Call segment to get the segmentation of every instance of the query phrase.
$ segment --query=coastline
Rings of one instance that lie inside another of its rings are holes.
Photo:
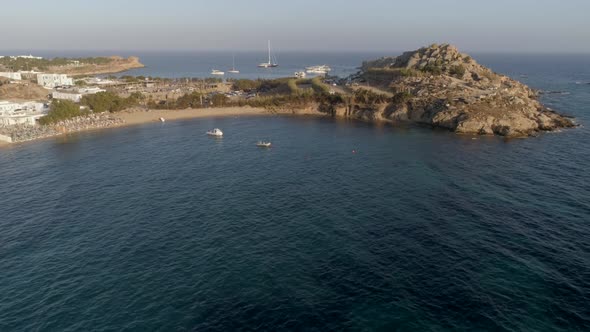
[[[173,110],[130,109],[114,114],[108,113],[106,116],[120,121],[115,121],[108,125],[88,126],[80,127],[75,130],[65,130],[54,134],[41,136],[26,140],[13,142],[0,141],[0,148],[10,147],[19,144],[28,143],[42,140],[52,138],[62,137],[69,134],[93,131],[107,129],[113,129],[143,124],[161,122],[159,118],[163,118],[167,121],[185,120],[189,119],[222,117],[233,116],[269,116],[279,114],[293,114],[293,112],[274,112],[267,109],[248,107],[221,107],[219,108],[205,108],[195,109]]]

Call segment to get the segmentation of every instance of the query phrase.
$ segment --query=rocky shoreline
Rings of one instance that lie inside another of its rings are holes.
[[[0,135],[8,137],[12,140],[12,143],[25,142],[64,134],[78,132],[95,129],[107,128],[120,126],[125,123],[122,119],[114,116],[108,113],[92,114],[87,116],[74,118],[51,125],[38,125],[34,126],[28,125],[22,125],[0,126]]]

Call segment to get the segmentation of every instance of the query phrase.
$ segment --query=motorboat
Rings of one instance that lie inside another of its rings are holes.
[[[256,145],[258,147],[268,148],[271,147],[271,142],[259,141],[258,141]]]
[[[220,76],[225,74],[224,72],[216,69],[214,69],[211,71],[211,75],[220,75]]]
[[[304,78],[306,77],[306,73],[303,71],[297,71],[299,72],[295,72],[294,75],[297,78]]]
[[[216,128],[215,129],[208,131],[207,130],[207,135],[212,136],[219,137],[223,136],[223,132],[220,129]]]
[[[161,123],[165,122],[165,119],[163,117],[161,117],[159,118],[160,122],[163,122]]]
[[[306,71],[307,73],[320,74],[325,74],[331,71],[332,70],[329,66],[325,65],[317,65],[319,66],[314,66],[306,67]]]

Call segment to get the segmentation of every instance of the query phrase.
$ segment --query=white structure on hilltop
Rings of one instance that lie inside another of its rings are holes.
[[[22,80],[22,77],[20,72],[0,72],[0,77],[3,77],[8,78],[12,80]]]
[[[106,90],[94,87],[89,88],[67,89],[56,90],[52,92],[52,99],[68,100],[79,103],[84,95],[95,94],[101,92],[105,92]]]
[[[73,86],[73,79],[64,74],[53,74],[41,73],[37,75],[37,80],[38,84],[46,88],[54,88],[60,86]]]
[[[0,101],[0,125],[9,125],[22,124],[35,125],[38,119],[46,115],[49,109],[45,104],[37,102],[20,102]]]
[[[0,60],[2,58],[9,57],[9,58],[14,60],[19,58],[30,59],[35,59],[39,60],[43,59],[43,57],[39,57],[31,55],[19,55],[17,56],[0,56]]]

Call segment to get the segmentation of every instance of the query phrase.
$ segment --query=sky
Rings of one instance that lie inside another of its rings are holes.
[[[403,0],[293,0],[289,1],[251,0],[64,0],[0,0],[0,55],[8,50],[265,50],[267,40],[272,40],[274,48],[283,51],[392,51],[409,50],[433,43],[451,43],[466,51],[476,52],[521,53],[590,53],[590,0]]]

